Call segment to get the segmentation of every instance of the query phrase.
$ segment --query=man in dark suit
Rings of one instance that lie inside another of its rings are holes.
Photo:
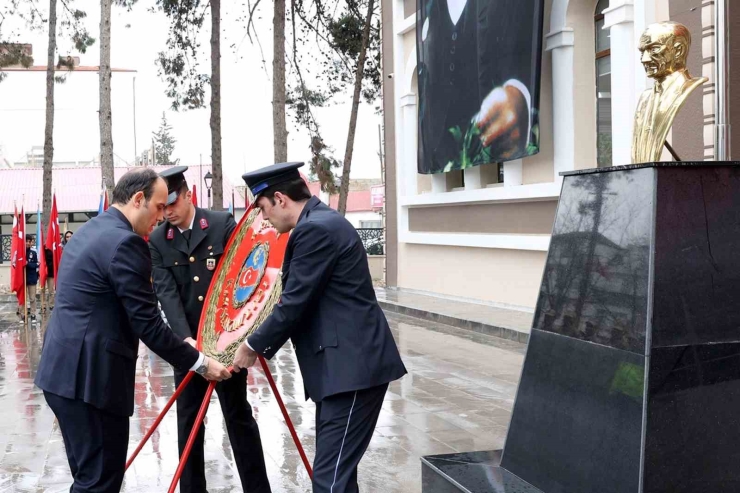
[[[165,210],[166,221],[156,228],[150,237],[149,244],[152,259],[155,290],[170,327],[180,338],[197,337],[204,301],[218,262],[236,225],[231,213],[211,211],[195,207],[183,173],[187,170],[187,166],[177,166],[161,172],[161,176],[166,179],[169,193]],[[218,384],[216,388],[243,488],[246,493],[270,492],[259,430],[247,398],[246,372]],[[178,434],[179,449],[182,454],[207,390],[207,382],[193,380],[177,400]],[[201,426],[180,480],[180,492],[185,493],[204,493],[206,489],[203,445],[205,426]],[[175,382],[178,386],[188,372],[184,370],[175,370]]]
[[[402,377],[406,371],[385,317],[376,299],[364,246],[355,228],[343,217],[312,196],[297,170],[304,163],[281,163],[242,176],[255,197],[264,219],[269,220],[280,233],[292,232],[287,245],[282,271],[282,296],[272,313],[237,351],[234,362],[235,371],[252,366],[259,353],[270,360],[289,338],[293,341],[307,396],[316,403],[316,453],[314,463],[313,492],[358,492],[357,467],[372,437],[389,382]]]
[[[68,243],[58,273],[58,296],[48,326],[35,383],[43,390],[46,401],[58,419],[74,481],[70,492],[112,493],[120,491],[124,473],[128,441],[129,417],[133,414],[135,370],[139,339],[176,368],[195,370],[209,380],[222,380],[230,377],[229,371],[216,361],[211,360],[193,348],[194,341],[179,337],[167,328],[157,309],[157,301],[151,286],[151,260],[143,236],[150,233],[162,216],[167,197],[167,185],[153,170],[143,169],[127,173],[120,179],[113,192],[111,209],[81,226],[74,243]]]

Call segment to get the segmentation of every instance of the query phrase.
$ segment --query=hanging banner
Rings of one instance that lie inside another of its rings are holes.
[[[424,174],[442,173],[484,164],[519,159],[539,152],[539,108],[544,0],[417,0],[417,65],[419,102],[418,151],[418,172]]]

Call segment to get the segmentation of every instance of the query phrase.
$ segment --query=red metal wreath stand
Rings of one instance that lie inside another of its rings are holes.
[[[207,411],[211,396],[215,388],[216,382],[212,381],[209,386],[191,432],[169,489],[167,493],[174,493],[190,453],[198,431]],[[310,478],[314,475],[289,415],[266,362],[262,356],[258,357],[265,375],[276,398],[286,423]],[[143,438],[125,465],[127,470],[140,451],[154,432],[168,411],[193,377],[194,372],[190,371],[185,377],[156,419],[151,428]]]

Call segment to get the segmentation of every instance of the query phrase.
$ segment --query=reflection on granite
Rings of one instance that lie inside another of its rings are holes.
[[[547,493],[562,491],[573,493],[613,493],[636,492],[639,480],[640,451],[644,382],[644,357],[628,351],[614,349],[543,331],[533,330],[505,447],[502,466]]]
[[[654,203],[654,169],[637,169],[621,173],[595,174],[569,177],[564,182],[533,325],[534,328],[645,355],[645,339],[650,245]]]
[[[740,461],[740,428],[737,415],[740,406],[740,343],[657,348],[652,351],[649,377],[647,425],[646,429],[644,493],[689,493],[698,492],[727,493],[740,491],[740,471],[737,466]]]
[[[542,493],[541,491],[499,466],[501,459],[501,450],[431,456],[422,458],[422,491],[430,493],[443,493],[464,491],[474,493]]]
[[[652,347],[740,341],[740,210],[740,167],[703,167],[691,169],[662,169],[658,175],[656,216],[654,301],[652,340]]]

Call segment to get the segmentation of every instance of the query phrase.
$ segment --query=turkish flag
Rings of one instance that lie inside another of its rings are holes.
[[[192,204],[196,207],[198,206],[197,197],[196,185],[194,183],[192,190]]]
[[[52,251],[53,263],[52,270],[53,268],[55,287],[56,287],[58,279],[57,275],[62,254],[61,237],[60,233],[56,197],[54,193],[53,199],[52,208],[49,220],[45,247],[51,251]]]
[[[25,275],[26,257],[25,234],[25,216],[22,208],[20,214],[15,213],[13,225],[13,237],[11,243],[11,290],[15,292],[19,305],[23,306],[25,303]]]

